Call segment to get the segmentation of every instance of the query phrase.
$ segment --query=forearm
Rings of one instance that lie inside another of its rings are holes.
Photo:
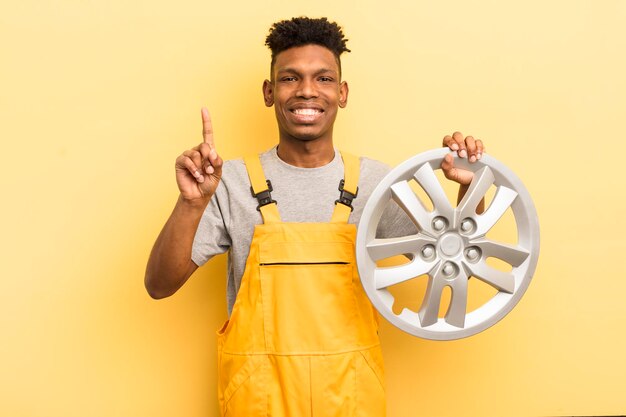
[[[194,237],[199,223],[209,199],[189,202],[180,196],[174,209],[158,237],[151,252],[147,266],[145,278],[145,286],[150,296],[157,299],[169,296],[176,292],[186,281],[197,268],[191,259],[191,255]]]

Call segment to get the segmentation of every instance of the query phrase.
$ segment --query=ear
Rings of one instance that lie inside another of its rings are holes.
[[[345,108],[347,104],[348,98],[349,89],[348,85],[346,81],[342,81],[340,85],[339,98],[339,107],[341,108]]]
[[[268,79],[264,80],[262,89],[263,89],[264,102],[267,107],[271,107],[274,103],[274,87],[270,80],[266,80]]]

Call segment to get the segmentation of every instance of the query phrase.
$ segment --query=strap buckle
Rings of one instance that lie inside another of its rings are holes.
[[[358,186],[354,194],[344,189],[345,182],[343,178],[339,184],[338,190],[340,191],[340,195],[339,199],[335,201],[335,204],[340,203],[345,205],[349,207],[353,212],[354,208],[352,205],[352,201],[357,197],[358,193]]]
[[[277,202],[271,198],[271,191],[274,191],[270,180],[266,180],[267,189],[256,194],[255,195],[253,187],[250,187],[251,195],[257,199],[259,203],[256,209],[260,212],[260,208],[264,206],[270,204]]]

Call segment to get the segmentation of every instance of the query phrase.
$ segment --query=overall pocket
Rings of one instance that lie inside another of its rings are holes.
[[[261,248],[259,266],[264,317],[264,327],[267,349],[272,352],[307,353],[332,352],[353,348],[358,340],[356,332],[358,313],[353,284],[353,248],[351,244],[344,242],[315,243],[291,242],[287,244],[281,242],[267,245]]]

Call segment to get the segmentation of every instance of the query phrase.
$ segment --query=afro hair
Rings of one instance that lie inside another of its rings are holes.
[[[344,52],[351,52],[346,46],[347,39],[345,37],[341,28],[337,23],[328,21],[326,17],[318,18],[296,17],[289,20],[283,20],[273,24],[267,37],[265,43],[272,52],[272,67],[278,54],[283,51],[295,47],[313,44],[325,47],[333,53],[340,66],[340,55]]]

